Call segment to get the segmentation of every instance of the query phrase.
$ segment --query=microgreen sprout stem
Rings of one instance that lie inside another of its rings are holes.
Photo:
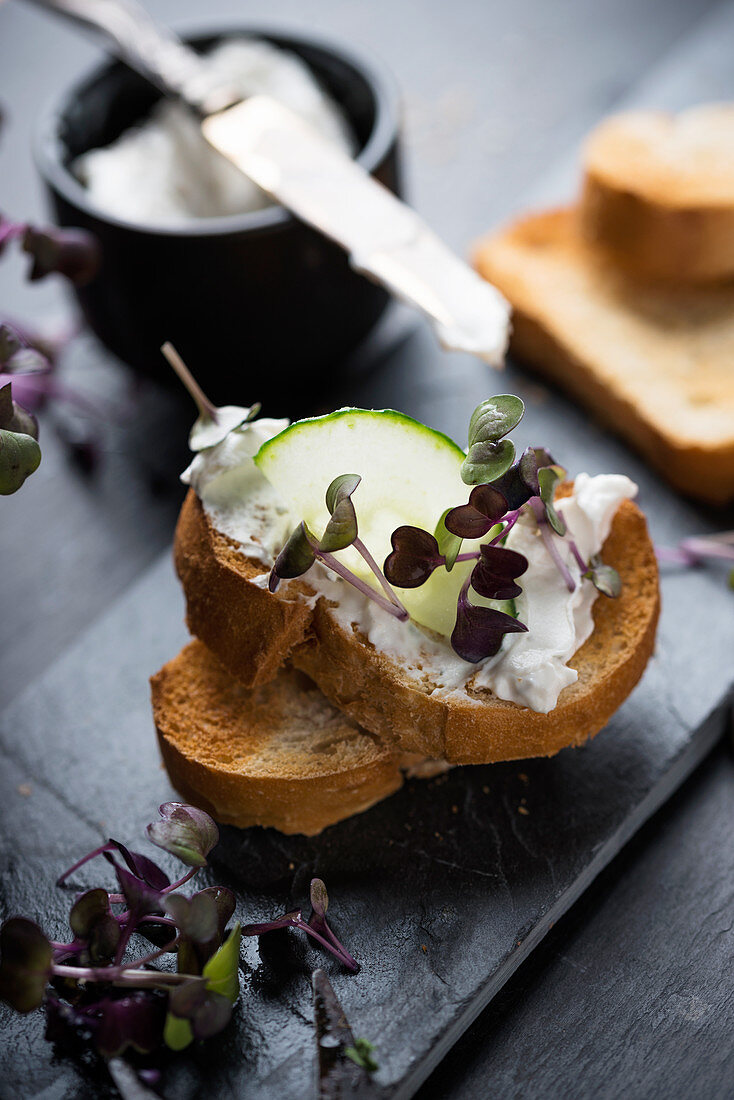
[[[404,606],[385,577],[383,572],[379,567],[369,551],[360,538],[356,537],[353,543],[354,549],[359,552],[371,570],[383,589],[388,598],[398,609],[402,614],[401,618],[408,619],[408,613]]]
[[[195,403],[201,416],[217,422],[218,409],[205,394],[178,352],[171,342],[167,341],[161,346],[161,351]]]

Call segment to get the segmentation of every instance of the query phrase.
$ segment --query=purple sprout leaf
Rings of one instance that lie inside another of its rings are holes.
[[[51,228],[39,229],[29,226],[23,236],[22,249],[33,258],[29,277],[31,281],[39,280],[52,273],[60,274],[77,286],[84,286],[93,279],[98,270],[100,262],[100,250],[96,238],[86,230]]]
[[[325,553],[333,553],[346,548],[354,542],[358,535],[358,527],[355,509],[351,497],[361,481],[361,476],[354,474],[343,474],[334,479],[329,486],[326,493],[326,504],[330,514],[330,519],[319,542],[319,550]]]
[[[468,598],[466,584],[460,594],[457,604],[457,618],[451,637],[451,643],[454,650],[461,658],[471,663],[477,663],[487,657],[494,656],[499,650],[506,633],[527,632],[527,627],[511,616],[497,610],[472,604]]]
[[[220,941],[223,937],[228,923],[235,911],[236,905],[235,897],[232,891],[226,887],[212,886],[199,891],[196,896],[203,896],[211,897],[214,903],[217,915],[217,928]]]
[[[217,907],[214,898],[202,891],[190,898],[176,894],[167,895],[165,902],[166,911],[173,917],[181,934],[198,945],[206,945],[217,937],[219,925]]]
[[[444,557],[444,563],[447,573],[451,571],[460,552],[463,539],[446,528],[446,519],[452,509],[446,509],[440,518],[433,533],[437,542],[439,553]]]
[[[36,923],[22,917],[14,917],[6,921],[0,930],[0,999],[20,1013],[27,1013],[40,1006],[43,1001],[46,987],[52,973],[53,950],[49,941]]]
[[[550,525],[557,534],[562,537],[566,534],[566,526],[565,522],[555,509],[554,501],[557,487],[566,475],[565,469],[557,465],[540,468],[538,474],[539,494],[544,507],[547,520]]]
[[[88,945],[91,961],[95,964],[112,959],[117,951],[121,936],[120,925],[111,912],[107,890],[97,888],[85,892],[77,898],[70,912],[69,923],[76,940],[82,941]]]
[[[539,495],[540,489],[538,478],[538,471],[542,466],[552,465],[553,461],[545,449],[528,447],[523,453],[518,461],[498,479],[493,483],[493,487],[506,497],[508,510],[517,510],[533,496]]]
[[[621,579],[616,569],[603,563],[599,555],[594,555],[589,562],[589,570],[585,575],[599,592],[609,598],[618,598],[621,593],[622,587]]]
[[[165,902],[165,896],[151,888],[133,874],[115,863],[113,858],[107,853],[103,854],[114,867],[121,891],[130,910],[136,918],[151,914],[160,914],[163,910]]]
[[[386,558],[383,568],[384,574],[390,584],[400,588],[416,588],[425,583],[436,568],[444,564],[444,558],[440,551],[437,539],[427,531],[413,526],[404,525],[397,528],[391,535],[392,552]]]
[[[219,841],[219,831],[214,821],[205,811],[190,805],[168,801],[158,808],[161,820],[148,825],[147,834],[152,843],[175,856],[188,867],[202,867],[206,865],[208,855]]]
[[[161,891],[170,886],[170,879],[160,867],[146,856],[129,850],[124,844],[111,838],[109,843],[115,846],[122,856],[130,871],[138,878],[156,891]]]
[[[327,922],[326,918],[329,902],[327,890],[324,882],[319,878],[313,878],[310,885],[310,896],[312,911],[307,924],[308,928],[323,938],[324,944],[343,964],[356,973],[360,966],[338,939]]]
[[[471,575],[471,586],[479,595],[489,599],[502,600],[514,599],[521,594],[522,588],[515,583],[515,578],[525,573],[528,567],[527,559],[521,553],[501,547],[484,545],[480,549],[481,556]]]
[[[38,442],[30,435],[0,428],[0,495],[11,495],[20,489],[26,480],[39,467],[41,460],[41,452]]]
[[[473,485],[492,482],[503,475],[512,465],[515,455],[514,444],[504,438],[520,421],[524,412],[524,403],[517,397],[509,394],[496,396],[482,402],[474,411],[470,420],[468,435],[468,452],[461,468],[461,477],[466,484]]]
[[[292,532],[276,559],[269,577],[269,590],[275,593],[281,579],[291,579],[304,575],[312,566],[316,560],[316,554],[315,549],[316,541],[303,520]]]
[[[136,990],[119,998],[106,997],[85,1009],[84,1014],[92,1027],[97,1048],[106,1058],[118,1055],[130,1048],[140,1053],[150,1053],[160,1045],[165,1014],[165,999],[151,992]]]
[[[468,503],[449,510],[445,521],[447,529],[455,535],[469,539],[481,538],[494,526],[501,521],[508,509],[508,501],[502,492],[493,485],[487,484],[479,484],[472,489]]]

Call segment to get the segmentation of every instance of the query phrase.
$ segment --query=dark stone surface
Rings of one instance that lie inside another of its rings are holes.
[[[727,1098],[731,1094],[732,958],[734,766],[720,751],[552,930],[420,1091],[421,1098],[546,1097]],[[305,14],[301,0],[281,0],[276,16],[285,23],[344,34],[377,52],[392,66],[405,93],[409,180],[413,199],[438,230],[457,247],[525,204],[529,186],[539,201],[547,200],[549,172],[603,112],[623,102],[679,105],[705,98],[732,98],[731,51],[734,6],[699,0],[604,0],[547,5],[535,0],[442,3],[431,0],[373,0],[369,5],[317,0]],[[0,699],[15,699],[168,545],[181,491],[176,482],[189,415],[185,403],[150,388],[125,422],[118,415],[130,389],[127,374],[86,339],[69,349],[64,376],[109,401],[114,417],[102,432],[103,464],[90,479],[75,466],[57,429],[64,419],[59,411],[42,416],[44,464],[19,495],[1,502],[2,612],[0,619]],[[83,689],[59,673],[26,723],[9,714],[4,730],[16,757],[0,756],[0,918],[12,910],[37,916],[59,934],[69,904],[49,885],[67,860],[113,829],[133,841],[164,786],[154,753],[142,682],[151,668],[121,674],[112,699],[137,696],[138,740],[125,745],[126,721],[102,707],[107,681],[99,683],[95,707],[84,709],[95,676],[85,668]],[[241,1096],[241,1073],[262,1075],[273,1093],[307,1095],[313,1077],[308,973],[323,957],[294,943],[289,958],[247,947],[257,1014],[167,1077],[170,1096]],[[0,5],[0,97],[7,121],[0,135],[3,210],[20,216],[40,214],[40,192],[29,154],[30,125],[44,101],[97,56],[90,44],[21,4]],[[719,578],[668,575],[663,583],[667,617],[691,586],[704,603],[677,639],[668,634],[664,657],[683,725],[656,710],[646,735],[663,743],[695,715],[698,696],[731,660],[731,597]],[[344,400],[394,404],[460,435],[470,402],[487,386],[480,364],[440,357],[427,339],[374,377],[374,386],[344,385]],[[106,1095],[105,1081],[78,1063],[71,1064],[44,1043],[42,1017],[1,1021],[0,1097],[77,1100]],[[542,404],[528,410],[529,435],[544,423],[571,467],[583,458],[579,441],[591,440],[590,472],[616,467],[638,475],[639,465],[561,402],[544,415]],[[325,961],[340,997],[350,990],[350,1022],[408,1052],[413,1037],[399,1017],[409,1004],[407,991],[386,983],[382,1004],[366,1013],[353,980]],[[65,307],[58,283],[24,286],[20,261],[9,259],[0,266],[1,310],[47,323]],[[709,527],[732,526],[731,516],[706,515],[662,490],[653,517],[653,534],[662,542]],[[254,18],[254,5],[222,0],[204,16],[194,0],[151,0],[151,8],[168,20]],[[412,964],[448,1001],[456,991],[432,976],[431,965],[443,976],[440,935],[415,959],[404,923],[393,936]],[[436,863],[453,887],[452,904],[484,887],[487,907],[500,893],[494,881]],[[358,895],[339,877],[332,885],[334,923],[349,942]],[[418,796],[431,812],[447,812],[441,785],[431,798],[407,791],[393,803],[411,825]],[[274,911],[286,898],[273,884],[262,896],[243,895],[249,913]],[[160,644],[157,661],[173,653],[180,603],[170,604],[169,645]],[[558,194],[568,195],[576,180],[565,159]],[[443,926],[432,904],[421,921],[434,932]],[[654,478],[646,479],[643,504],[659,492]],[[548,886],[547,868],[536,858],[534,874]],[[457,855],[445,838],[437,860]],[[527,824],[532,819],[507,813],[505,824]],[[481,943],[479,953],[494,959],[497,945]],[[295,1009],[284,1024],[280,994]],[[544,393],[527,384],[523,394],[544,401]],[[28,758],[16,750],[31,733]],[[562,757],[540,769],[565,769]]]
[[[304,901],[312,873],[327,880],[337,929],[364,967],[356,979],[325,963],[355,1033],[374,1040],[379,1052],[379,1082],[386,1095],[409,1096],[437,1061],[601,869],[709,750],[724,729],[734,647],[734,623],[720,577],[710,572],[669,572],[663,583],[664,605],[657,648],[642,683],[601,735],[585,749],[564,751],[555,759],[457,770],[429,783],[412,782],[387,802],[312,839],[282,837],[273,831],[225,829],[214,869],[236,888],[243,917],[262,920]],[[167,553],[75,646],[6,711],[0,723],[0,744],[15,765],[42,787],[43,797],[27,797],[6,834],[33,839],[31,857],[48,867],[63,836],[71,857],[81,829],[133,839],[170,790],[159,764],[149,709],[147,677],[183,643],[182,602]],[[167,1096],[218,1095],[226,1080],[251,1097],[294,1095],[310,1075],[314,1051],[308,981],[319,954],[295,939],[285,956],[249,941],[243,956],[244,993],[234,1026],[205,1053],[182,1057],[167,1075]],[[706,516],[678,500],[616,442],[602,438],[585,416],[510,369],[505,382],[529,402],[519,441],[545,444],[573,470],[622,470],[638,480],[654,534],[668,542],[677,528],[707,530]],[[461,436],[467,413],[487,389],[484,367],[470,360],[440,355],[423,329],[408,340],[368,383],[370,401],[381,404],[381,378],[399,406],[420,369],[426,399],[409,403],[417,414]],[[52,929],[63,915],[63,906],[52,890],[35,897],[40,876],[12,873],[3,880],[4,912],[28,911]],[[85,823],[59,822],[45,791]],[[0,1078],[17,1071],[18,1058],[11,1042]],[[37,1043],[31,1057],[45,1066],[48,1053]],[[26,1026],[11,1018],[7,1025],[22,1035]],[[699,643],[715,629],[716,647]],[[439,383],[452,370],[451,392]],[[52,849],[43,840],[44,827],[52,833]],[[78,885],[93,881],[88,868]]]

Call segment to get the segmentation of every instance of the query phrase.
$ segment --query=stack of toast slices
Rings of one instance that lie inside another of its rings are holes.
[[[546,715],[498,698],[490,691],[469,685],[460,697],[435,691],[428,679],[418,682],[353,629],[349,634],[336,620],[326,599],[315,598],[304,577],[272,593],[264,583],[268,568],[215,528],[195,492],[188,491],[175,533],[175,563],[186,597],[188,627],[196,639],[151,678],[153,709],[162,755],[172,783],[185,799],[205,809],[223,824],[272,826],[283,832],[313,834],[376,803],[401,787],[406,775],[428,778],[455,764],[474,764],[552,754],[567,746],[579,744],[601,730],[638,681],[652,652],[659,609],[658,566],[642,512],[629,500],[620,505],[603,550],[604,561],[619,570],[623,594],[616,600],[597,599],[594,605],[595,631],[571,660],[579,681],[564,690],[555,709]]]
[[[502,291],[513,306],[512,352],[571,395],[631,445],[679,491],[715,506],[734,500],[734,174],[730,152],[734,138],[734,104],[698,107],[674,116],[647,110],[609,118],[594,131],[585,145],[583,189],[578,205],[529,215],[481,241],[473,254],[476,268]]]

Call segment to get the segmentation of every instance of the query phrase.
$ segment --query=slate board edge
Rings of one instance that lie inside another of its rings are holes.
[[[659,781],[638,805],[634,814],[628,815],[617,831],[602,844],[591,862],[532,929],[522,943],[495,972],[482,991],[475,997],[434,1048],[396,1088],[385,1089],[383,1095],[394,1100],[409,1100],[440,1063],[448,1052],[559,920],[565,915],[602,871],[606,868],[629,841],[664,804],[705,759],[725,733],[731,722],[734,703],[734,684],[720,704],[709,715],[693,735],[685,748]]]

